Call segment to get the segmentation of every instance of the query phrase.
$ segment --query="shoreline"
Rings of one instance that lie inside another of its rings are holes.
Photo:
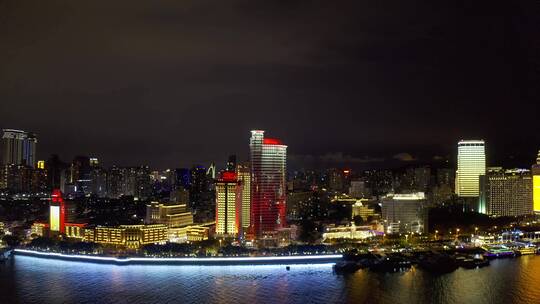
[[[215,265],[283,265],[306,264],[314,264],[335,263],[343,260],[343,256],[339,254],[331,255],[313,255],[291,256],[255,257],[220,257],[198,258],[194,257],[172,258],[154,258],[132,257],[121,258],[100,256],[78,255],[73,255],[58,253],[34,251],[35,250],[15,249],[13,251],[14,256],[20,255],[48,259],[94,263],[121,265]]]

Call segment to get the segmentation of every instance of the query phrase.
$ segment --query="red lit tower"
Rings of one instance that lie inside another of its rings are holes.
[[[51,196],[50,211],[50,228],[51,232],[65,233],[65,216],[66,211],[65,204],[61,191],[57,189],[54,189]]]
[[[251,134],[250,147],[251,169],[251,231],[255,236],[260,237],[265,234],[270,234],[274,232],[278,229],[286,226],[286,154],[287,146],[277,139],[269,138],[264,138],[264,131],[254,130]]]

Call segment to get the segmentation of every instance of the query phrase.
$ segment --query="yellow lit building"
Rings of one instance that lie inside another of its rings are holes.
[[[41,160],[37,162],[37,169],[45,169],[45,161],[43,160]]]
[[[204,225],[193,225],[179,228],[168,228],[168,240],[175,243],[196,242],[200,241],[207,240],[209,236],[209,227]]]
[[[372,217],[375,216],[375,210],[371,208],[370,209],[367,205],[368,200],[366,199],[359,199],[352,207],[352,217],[354,220],[354,217],[359,216],[365,221],[367,221],[368,217]]]
[[[5,227],[3,222],[0,222],[0,233],[4,233],[4,231]]]
[[[241,196],[241,217],[240,221],[242,230],[247,231],[250,225],[251,199],[251,171],[249,163],[244,164],[239,164],[237,167],[237,174],[238,180],[240,184],[242,193]]]
[[[460,197],[479,197],[479,176],[486,174],[486,166],[485,143],[483,140],[463,140],[458,143],[458,158],[457,163],[458,166],[456,174],[456,194]],[[480,212],[485,213],[485,210],[479,210]]]
[[[189,212],[186,204],[162,204],[157,202],[153,202],[147,206],[146,219],[146,223],[151,224],[162,224],[170,228],[175,228],[187,226],[193,224],[193,216],[191,212]]]
[[[31,227],[31,235],[35,235],[39,237],[42,237],[48,235],[49,225],[50,224],[35,222]]]
[[[353,224],[350,226],[327,227],[325,232],[323,234],[323,240],[342,239],[361,240],[376,236],[375,231],[371,229],[371,226],[356,226]]]
[[[85,238],[85,230],[86,224],[85,224],[66,223],[65,226],[65,233],[68,238],[70,238],[82,240]]]
[[[216,183],[216,234],[219,235],[233,236],[238,235],[240,228],[240,222],[242,210],[241,211],[242,201],[242,192],[237,178],[237,174],[233,172],[224,172],[221,178]]]
[[[162,224],[157,224],[153,225],[123,225],[116,227],[105,227],[99,226],[94,229],[89,229],[85,229],[85,240],[105,245],[120,246],[124,246],[131,249],[137,249],[144,245],[150,244],[163,243],[167,242],[168,238],[168,234],[167,227]],[[93,230],[93,234],[89,231]]]
[[[538,153],[537,162],[532,168],[533,182],[533,206],[534,212],[540,212],[540,150]]]

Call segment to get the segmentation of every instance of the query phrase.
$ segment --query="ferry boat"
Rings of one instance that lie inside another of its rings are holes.
[[[483,255],[487,258],[500,258],[511,257],[515,257],[516,253],[511,249],[503,245],[492,245],[494,246],[489,246],[485,248],[482,248],[487,251]]]
[[[532,255],[537,253],[537,248],[535,247],[522,247],[515,250],[521,255]]]

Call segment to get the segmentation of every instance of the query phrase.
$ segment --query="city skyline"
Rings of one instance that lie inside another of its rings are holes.
[[[495,162],[515,159],[527,164],[540,139],[535,120],[528,115],[539,111],[539,58],[534,11],[526,2],[478,1],[462,6],[441,3],[434,5],[419,1],[412,4],[394,0],[379,6],[348,0],[335,5],[323,1],[286,3],[280,0],[257,5],[248,0],[218,1],[119,1],[104,4],[54,1],[37,5],[24,2],[2,6],[4,26],[0,30],[0,117],[1,127],[35,131],[41,139],[40,158],[56,152],[65,159],[85,152],[126,165],[144,163],[161,168],[220,160],[222,151],[247,156],[242,137],[230,136],[254,129],[266,129],[291,144],[291,162],[350,160],[355,164],[406,153],[423,158],[452,155],[455,142],[463,138],[484,138]],[[490,7],[490,14],[484,14],[485,7]]]
[[[439,167],[457,167],[458,151],[454,147],[453,151],[444,156],[440,153],[429,158],[424,154],[413,154],[405,152],[392,155],[388,154],[384,157],[377,155],[357,157],[339,152],[316,156],[312,155],[297,155],[288,153],[288,161],[293,170],[312,169],[350,168],[357,170],[380,169],[393,169],[415,165],[435,165]],[[163,166],[156,166],[146,158],[137,163],[131,163],[120,160],[103,159],[100,155],[86,152],[82,152],[72,155],[63,155],[54,152],[49,154],[41,152],[42,140],[38,133],[30,131],[10,128],[4,128],[2,133],[7,134],[16,133],[22,136],[31,136],[24,142],[32,141],[31,158],[37,166],[37,161],[44,161],[55,155],[59,155],[60,160],[68,163],[79,156],[84,156],[97,159],[102,166],[109,167],[127,167],[148,166],[160,170],[184,167],[188,168],[199,165],[208,166],[216,163],[219,169],[226,169],[228,161],[227,155],[241,155],[240,161],[247,161],[249,157],[249,149],[245,147],[237,151],[229,151],[233,154],[222,153],[214,159],[204,161],[188,162],[179,157],[176,163]],[[520,153],[524,157],[519,158],[503,153],[494,153],[492,145],[489,141],[484,148],[489,156],[486,160],[486,166],[503,166],[509,168],[529,168],[528,160],[533,164],[537,161],[539,156],[536,152],[540,149]],[[0,151],[0,157],[5,158],[5,151]],[[40,150],[36,148],[39,137]],[[462,136],[459,141],[468,141]],[[25,147],[30,146],[26,142]]]
[[[540,304],[540,135],[537,116],[540,112],[540,0],[413,1],[303,0],[181,0],[48,1],[0,0],[0,303],[350,303],[489,303],[497,304]]]

